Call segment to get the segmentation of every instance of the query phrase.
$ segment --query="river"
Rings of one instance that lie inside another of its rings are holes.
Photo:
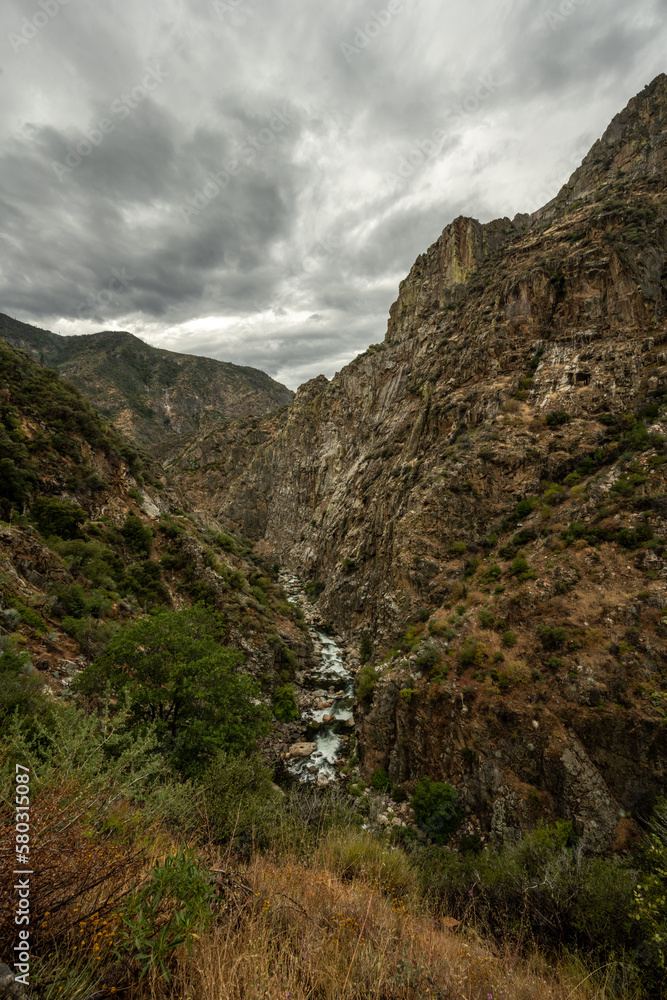
[[[322,630],[317,612],[304,594],[300,581],[292,576],[286,576],[281,581],[290,602],[302,608],[316,650],[318,661],[314,668],[304,672],[301,687],[310,693],[310,706],[302,711],[301,720],[309,726],[303,740],[316,745],[316,749],[307,757],[292,758],[287,766],[288,771],[301,781],[324,785],[339,778],[336,763],[340,760],[352,730],[354,687],[353,677],[345,665],[346,651]]]

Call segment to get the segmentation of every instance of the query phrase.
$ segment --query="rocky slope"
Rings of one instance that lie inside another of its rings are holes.
[[[294,393],[259,370],[212,359],[175,353],[150,346],[129,333],[105,332],[91,335],[62,337],[27,325],[0,314],[0,337],[57,371],[89,397],[97,408],[127,437],[161,457],[182,446],[181,442],[207,426],[210,421],[268,413],[290,402]]]
[[[183,479],[215,513],[261,543],[292,570],[323,586],[321,612],[350,635],[371,631],[375,647],[357,727],[364,774],[384,766],[393,780],[408,786],[424,772],[458,786],[474,829],[505,838],[543,814],[567,815],[597,850],[623,845],[658,794],[665,790],[667,679],[667,492],[666,488],[667,386],[667,77],[661,75],[618,115],[556,198],[540,212],[484,224],[457,218],[410,270],[391,309],[387,335],[328,382],[323,376],[301,387],[284,417],[245,430],[229,424],[200,436],[178,462]],[[236,450],[218,466],[231,434]]]
[[[313,665],[313,648],[307,626],[278,583],[276,567],[253,548],[251,541],[227,532],[210,516],[194,512],[187,496],[164,481],[158,463],[142,458],[129,442],[106,423],[81,394],[52,371],[0,340],[0,690],[6,681],[2,657],[6,651],[25,656],[23,673],[42,680],[56,697],[67,697],[71,679],[100,652],[116,627],[157,606],[178,608],[201,600],[223,613],[228,626],[227,642],[245,652],[244,670],[260,680],[267,702],[278,685],[287,683],[302,669]]]

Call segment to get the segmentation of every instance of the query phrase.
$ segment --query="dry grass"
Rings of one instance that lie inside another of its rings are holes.
[[[257,857],[238,874],[216,926],[197,945],[191,955],[181,954],[172,987],[168,988],[155,977],[148,991],[153,999],[174,996],[186,1000],[324,1000],[448,998],[454,1000],[603,1000],[612,995],[602,986],[594,986],[586,971],[573,963],[550,967],[539,955],[523,959],[515,948],[493,949],[464,923],[432,919],[401,897],[387,895],[378,876],[364,870],[352,880],[344,879],[325,864],[325,845],[310,864]]]

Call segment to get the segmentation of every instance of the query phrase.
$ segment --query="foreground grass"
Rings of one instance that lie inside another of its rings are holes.
[[[340,852],[355,847],[356,834],[347,834],[343,842],[338,835],[323,843],[310,863],[287,857],[256,856],[242,868],[220,874],[228,888],[217,925],[198,942],[191,954],[180,953],[171,986],[155,975],[144,993],[154,999],[175,996],[190,1000],[338,1000],[342,998],[376,998],[380,1000],[437,997],[467,1000],[585,1000],[602,1000],[616,994],[611,991],[612,970],[593,976],[572,959],[565,959],[551,966],[537,953],[521,956],[518,947],[491,948],[468,923],[437,919],[419,910],[415,897],[392,895],[381,871],[367,871],[349,881],[340,872]]]

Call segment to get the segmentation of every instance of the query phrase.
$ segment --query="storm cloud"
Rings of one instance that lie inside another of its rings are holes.
[[[320,1],[290,0],[166,0],[153,4],[122,0],[5,0],[0,17],[0,311],[63,334],[126,329],[157,346],[257,366],[291,387],[322,372],[328,377],[385,333],[388,309],[413,261],[459,213],[488,219],[534,210],[555,194],[617,111],[665,66],[667,24],[665,0],[473,0],[465,5],[441,0]]]

